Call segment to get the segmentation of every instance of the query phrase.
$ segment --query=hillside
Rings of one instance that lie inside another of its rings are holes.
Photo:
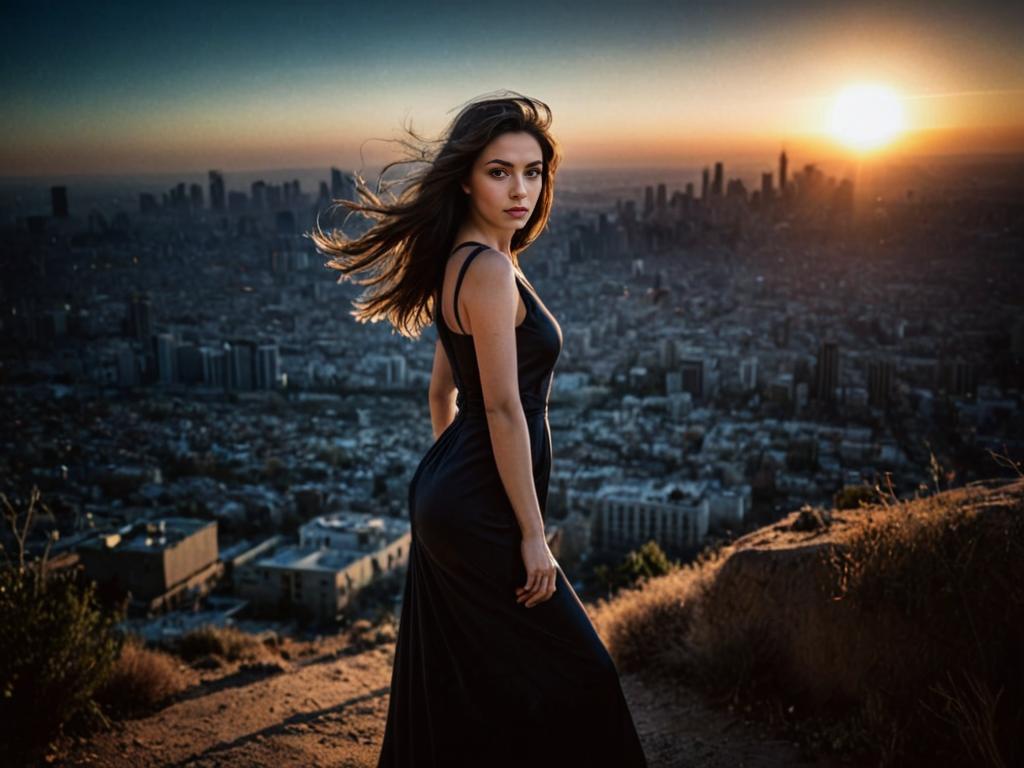
[[[965,758],[956,764],[1008,765],[1019,746],[1005,725],[1021,714],[1020,676],[1011,677],[1021,641],[1024,481],[998,487],[973,486],[905,503],[888,502],[860,510],[803,510],[739,539],[689,566],[588,608],[617,663],[651,766],[747,766],[905,764],[926,760],[932,748]],[[385,641],[356,652],[345,638],[325,639],[305,649],[269,650],[264,660],[180,665],[187,687],[153,715],[124,721],[84,742],[62,742],[58,760],[69,765],[154,766],[160,765],[373,766],[383,730],[394,645],[393,631],[379,634]],[[921,745],[921,733],[934,733],[943,722],[946,732]],[[1007,680],[995,704],[995,682]],[[923,697],[925,706],[906,705]]]

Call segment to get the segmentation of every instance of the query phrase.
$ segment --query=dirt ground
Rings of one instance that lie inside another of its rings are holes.
[[[255,664],[230,664],[214,671],[182,670],[194,677],[194,683],[170,705],[149,717],[118,722],[114,729],[85,741],[63,742],[52,763],[73,766],[255,766],[354,767],[375,766],[386,717],[394,644],[390,643],[353,655],[344,655],[327,646],[306,657]],[[651,768],[694,766],[705,768],[769,768],[800,765],[827,768],[850,763],[802,760],[795,745],[774,737],[762,726],[719,708],[710,707],[696,691],[625,674],[621,680]]]

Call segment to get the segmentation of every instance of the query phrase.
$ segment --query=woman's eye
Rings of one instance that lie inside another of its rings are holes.
[[[542,175],[542,171],[539,169],[531,169],[527,172],[530,174],[530,178],[536,178]],[[503,169],[497,168],[499,169],[492,169],[488,172],[495,178],[499,178],[495,174],[507,173],[507,171]]]

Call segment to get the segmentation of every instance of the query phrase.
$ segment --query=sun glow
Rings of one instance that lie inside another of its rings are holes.
[[[861,150],[867,150],[877,148],[891,141],[904,129],[903,107],[899,98],[892,90],[883,86],[862,84],[847,87],[838,96],[833,107],[831,118],[831,131],[834,136],[848,146]]]

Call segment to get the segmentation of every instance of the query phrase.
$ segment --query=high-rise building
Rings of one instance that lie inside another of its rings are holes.
[[[337,168],[331,167],[331,197],[335,200],[342,199],[355,200],[356,194],[354,177],[350,174],[344,172]]]
[[[248,208],[248,196],[243,192],[233,190],[228,193],[228,209],[230,213],[238,215],[246,212]]]
[[[656,206],[658,210],[664,210],[667,206],[667,189],[666,184],[660,182],[657,186]]]
[[[55,218],[68,218],[69,212],[67,190],[66,186],[51,186],[51,196],[52,216]]]
[[[151,215],[157,212],[158,206],[155,196],[151,193],[140,193],[139,198],[139,211],[141,215]]]
[[[257,180],[251,184],[251,209],[255,212],[261,212],[265,210],[266,206],[266,183],[262,180]]]
[[[787,171],[788,163],[787,156],[784,150],[780,153],[779,162],[779,187],[780,195],[785,191],[788,183]]]
[[[223,176],[219,171],[211,170],[209,172],[210,204],[211,210],[215,212],[221,213],[225,212],[226,198],[224,180]]]
[[[125,342],[117,351],[117,385],[121,387],[134,387],[139,385],[140,381],[139,369],[135,353],[130,344]]]
[[[743,358],[740,362],[739,370],[740,388],[744,391],[749,391],[757,388],[757,368],[758,358],[754,356]]]
[[[150,299],[146,296],[135,293],[131,296],[128,306],[128,332],[130,336],[141,341],[149,339],[152,332],[152,308]]]
[[[225,387],[227,382],[226,355],[224,350],[201,347],[200,352],[202,371],[202,381],[204,385],[214,387]]]
[[[682,390],[688,392],[695,398],[700,398],[704,397],[705,389],[705,376],[704,359],[684,359],[680,361],[680,370],[682,377]]]
[[[649,216],[654,210],[654,188],[647,184],[644,191],[644,208],[643,212],[645,217]]]
[[[709,191],[709,179],[710,177],[709,170],[706,166],[702,172],[702,189],[701,198],[704,202],[708,199]]]
[[[273,389],[276,385],[279,378],[279,353],[277,344],[264,344],[257,347],[256,370],[256,389]]]
[[[716,162],[714,165],[714,176],[712,190],[713,197],[721,197],[724,191],[723,172],[723,162]]]
[[[226,349],[228,376],[228,388],[235,390],[253,390],[255,386],[255,379],[254,372],[256,357],[256,346],[253,342],[246,340],[233,341]]]
[[[839,384],[839,359],[838,344],[833,341],[826,341],[821,344],[817,358],[815,376],[817,399],[824,402],[834,402],[836,398],[836,390]]]
[[[773,174],[770,172],[763,172],[761,178],[761,201],[766,202],[772,198],[773,192],[772,184],[773,180]]]
[[[170,385],[177,382],[177,344],[173,334],[169,333],[160,333],[155,338],[155,353],[157,365],[158,379],[162,385]]]
[[[189,191],[192,211],[197,212],[202,210],[204,206],[203,191],[202,185],[197,183],[190,184]]]
[[[892,363],[887,360],[878,360],[869,362],[868,371],[868,401],[871,406],[884,407],[890,400],[892,388]]]

